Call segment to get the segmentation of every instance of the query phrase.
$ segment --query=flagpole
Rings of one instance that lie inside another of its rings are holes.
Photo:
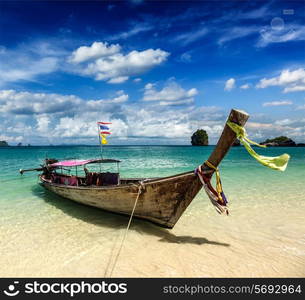
[[[103,159],[103,146],[101,142],[100,129],[98,122],[97,125],[99,139],[99,142],[101,155],[101,159]]]

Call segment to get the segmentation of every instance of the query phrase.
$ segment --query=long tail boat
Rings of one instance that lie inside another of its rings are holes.
[[[213,188],[211,184],[211,179],[218,166],[236,139],[236,133],[226,124],[218,142],[209,158],[202,165],[197,168],[197,172],[191,171],[161,178],[120,178],[119,172],[115,173],[103,172],[89,172],[86,167],[91,164],[112,163],[120,164],[118,160],[108,159],[75,160],[61,161],[50,159],[46,159],[43,165],[39,168],[24,170],[20,170],[21,175],[27,171],[39,171],[43,172],[39,175],[40,183],[44,188],[58,195],[76,202],[95,207],[108,211],[148,220],[161,226],[169,228],[173,228],[183,213],[203,186],[211,201],[215,206],[219,213],[227,213],[226,200],[223,192]],[[232,109],[227,120],[240,126],[244,126],[249,117],[248,114],[242,111]],[[74,176],[61,172],[66,168],[76,167],[74,166],[83,166],[85,171],[85,176]]]

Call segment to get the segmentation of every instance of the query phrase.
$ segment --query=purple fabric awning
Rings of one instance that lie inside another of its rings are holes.
[[[117,163],[121,162],[119,160],[111,159],[93,159],[81,160],[77,159],[75,160],[67,160],[58,162],[51,164],[48,165],[51,167],[69,167],[80,166],[93,163]]]
[[[49,166],[54,167],[69,167],[85,165],[86,164],[101,161],[96,159],[91,160],[93,159],[89,160],[70,160],[62,161],[55,163],[49,165]]]

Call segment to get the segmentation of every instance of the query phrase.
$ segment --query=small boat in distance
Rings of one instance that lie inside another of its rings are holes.
[[[76,202],[95,207],[115,213],[127,215],[147,220],[167,228],[173,228],[185,210],[203,186],[212,202],[220,213],[227,213],[226,202],[224,195],[220,195],[219,191],[214,189],[210,183],[212,175],[216,171],[218,166],[236,139],[236,135],[232,129],[226,123],[221,136],[214,150],[206,162],[199,166],[197,172],[191,171],[166,177],[158,178],[121,178],[119,172],[119,166],[117,172],[91,172],[86,168],[93,164],[98,164],[113,163],[119,165],[120,161],[113,159],[99,159],[77,160],[58,161],[54,159],[46,159],[43,165],[39,168],[24,170],[20,170],[21,175],[27,171],[39,171],[43,172],[39,176],[41,185],[48,190],[58,195]],[[243,127],[249,116],[244,112],[232,109],[227,120]],[[64,172],[64,169],[83,166],[85,172],[83,176],[73,175]]]

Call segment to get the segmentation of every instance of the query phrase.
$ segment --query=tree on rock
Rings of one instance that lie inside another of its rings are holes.
[[[194,146],[207,146],[208,144],[208,135],[206,131],[202,129],[198,129],[195,133],[194,132],[191,138],[191,144]]]
[[[268,139],[264,142],[260,143],[260,144],[268,146],[296,146],[296,143],[291,139],[285,136],[280,136],[273,139]]]

